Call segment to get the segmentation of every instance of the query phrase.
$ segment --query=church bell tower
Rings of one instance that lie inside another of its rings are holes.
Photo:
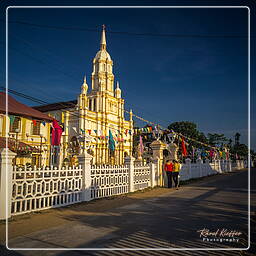
[[[103,25],[102,32],[101,36],[100,49],[93,60],[92,84],[92,92],[103,91],[107,93],[112,96],[114,96],[114,83],[113,66],[113,62],[108,52],[107,51],[106,36],[105,31],[105,25]]]

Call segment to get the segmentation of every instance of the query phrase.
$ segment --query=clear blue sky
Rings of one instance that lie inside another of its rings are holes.
[[[115,81],[119,81],[126,104],[126,110],[132,108],[135,114],[165,126],[175,121],[194,121],[200,130],[206,133],[211,132],[223,133],[230,139],[237,132],[242,133],[241,142],[246,143],[247,139],[248,70],[247,37],[248,24],[247,19],[248,9],[169,9],[9,9],[9,21],[17,21],[43,25],[53,27],[76,28],[86,28],[99,31],[91,31],[46,28],[13,23],[9,23],[9,88],[41,99],[48,102],[55,102],[75,99],[79,92],[85,73],[90,87],[91,81],[92,61],[99,47],[101,25],[106,23],[107,31],[107,49],[114,62],[114,69]],[[131,35],[135,33],[140,33],[190,35],[198,35],[198,37],[186,37]],[[252,148],[256,149],[255,123],[252,119]],[[0,76],[1,84],[5,84],[5,74],[3,69]],[[17,97],[17,99],[30,105],[36,105],[34,103]],[[1,54],[5,54],[3,42],[1,46]],[[119,34],[110,32],[126,32],[132,34]],[[216,35],[219,37],[204,37],[204,35]],[[237,37],[225,38],[229,34]],[[256,91],[252,87],[252,95]],[[255,54],[254,47],[251,54]]]

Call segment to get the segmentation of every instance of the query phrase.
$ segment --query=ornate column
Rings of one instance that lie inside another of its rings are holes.
[[[129,173],[129,192],[134,192],[134,158],[132,156],[129,156],[125,157],[124,163],[127,167],[128,165]]]
[[[91,193],[90,189],[91,183],[91,162],[92,156],[85,151],[84,153],[79,155],[78,158],[79,164],[81,167],[83,171],[82,188],[82,201],[90,201],[91,199]]]
[[[158,179],[157,183],[161,186],[164,186],[164,179],[163,156],[163,150],[166,149],[166,144],[160,141],[160,140],[156,140],[150,144],[151,149],[152,147],[153,153],[153,159],[159,159],[159,163],[158,174],[157,172]]]
[[[172,143],[168,145],[168,147],[170,154],[170,160],[178,160],[177,154],[178,150],[178,146],[174,143]]]

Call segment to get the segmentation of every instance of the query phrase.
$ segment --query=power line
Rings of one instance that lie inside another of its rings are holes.
[[[246,35],[222,35],[218,34],[214,35],[204,34],[206,35],[200,34],[175,34],[163,33],[159,34],[155,33],[145,33],[147,32],[141,33],[134,32],[120,31],[112,31],[107,30],[107,33],[112,34],[120,34],[134,36],[145,36],[162,37],[183,38],[248,38],[248,36]],[[55,26],[31,23],[20,21],[8,21],[8,23],[17,24],[36,27],[41,28],[52,29],[59,30],[80,31],[95,32],[99,33],[102,30],[79,27],[75,27]],[[5,22],[5,20],[1,19],[0,20],[0,21]],[[253,37],[255,36],[250,36]]]
[[[29,99],[38,103],[38,101],[41,101],[41,100],[25,94],[21,93],[18,92],[14,90],[8,89],[9,92],[19,96],[22,97]],[[163,129],[164,130],[169,130],[169,129],[162,126],[153,122],[147,120],[143,118],[132,113],[132,115],[136,118],[149,124],[151,124]],[[189,137],[185,136],[180,133],[173,131],[176,134],[187,139],[195,142],[202,145],[207,146],[211,148],[217,148],[210,145],[208,145],[205,143],[201,142]],[[73,116],[79,118],[85,118],[86,116],[78,114],[72,113],[74,110],[73,111],[69,111],[71,116]],[[61,102],[59,104],[63,106],[64,107],[70,107],[70,106]],[[110,128],[119,132],[120,132],[119,129],[116,129],[112,127]],[[125,111],[124,112],[130,113],[130,112],[124,109],[121,109]],[[0,87],[1,90],[5,89],[5,87]],[[98,123],[98,122],[90,120],[91,122]],[[46,102],[42,101],[45,104],[47,104]],[[101,123],[101,125],[105,125],[103,124]],[[122,108],[118,108],[120,109]]]

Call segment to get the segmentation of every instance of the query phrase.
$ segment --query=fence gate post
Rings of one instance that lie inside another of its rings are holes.
[[[80,165],[82,169],[83,176],[82,183],[83,181],[82,188],[82,201],[90,201],[91,199],[91,162],[92,156],[86,152],[84,152],[78,156],[79,165]]]
[[[153,187],[157,184],[155,184],[156,182],[155,181],[156,175],[155,177],[155,172],[156,164],[154,162],[150,162],[150,181],[151,187]]]
[[[12,161],[16,154],[8,149],[4,148],[0,150],[0,218],[1,220],[6,219],[11,217],[11,209],[12,189],[12,182],[13,168]]]
[[[125,156],[124,163],[127,167],[128,165],[129,175],[129,192],[134,192],[134,157],[130,156],[127,156],[126,158]]]

